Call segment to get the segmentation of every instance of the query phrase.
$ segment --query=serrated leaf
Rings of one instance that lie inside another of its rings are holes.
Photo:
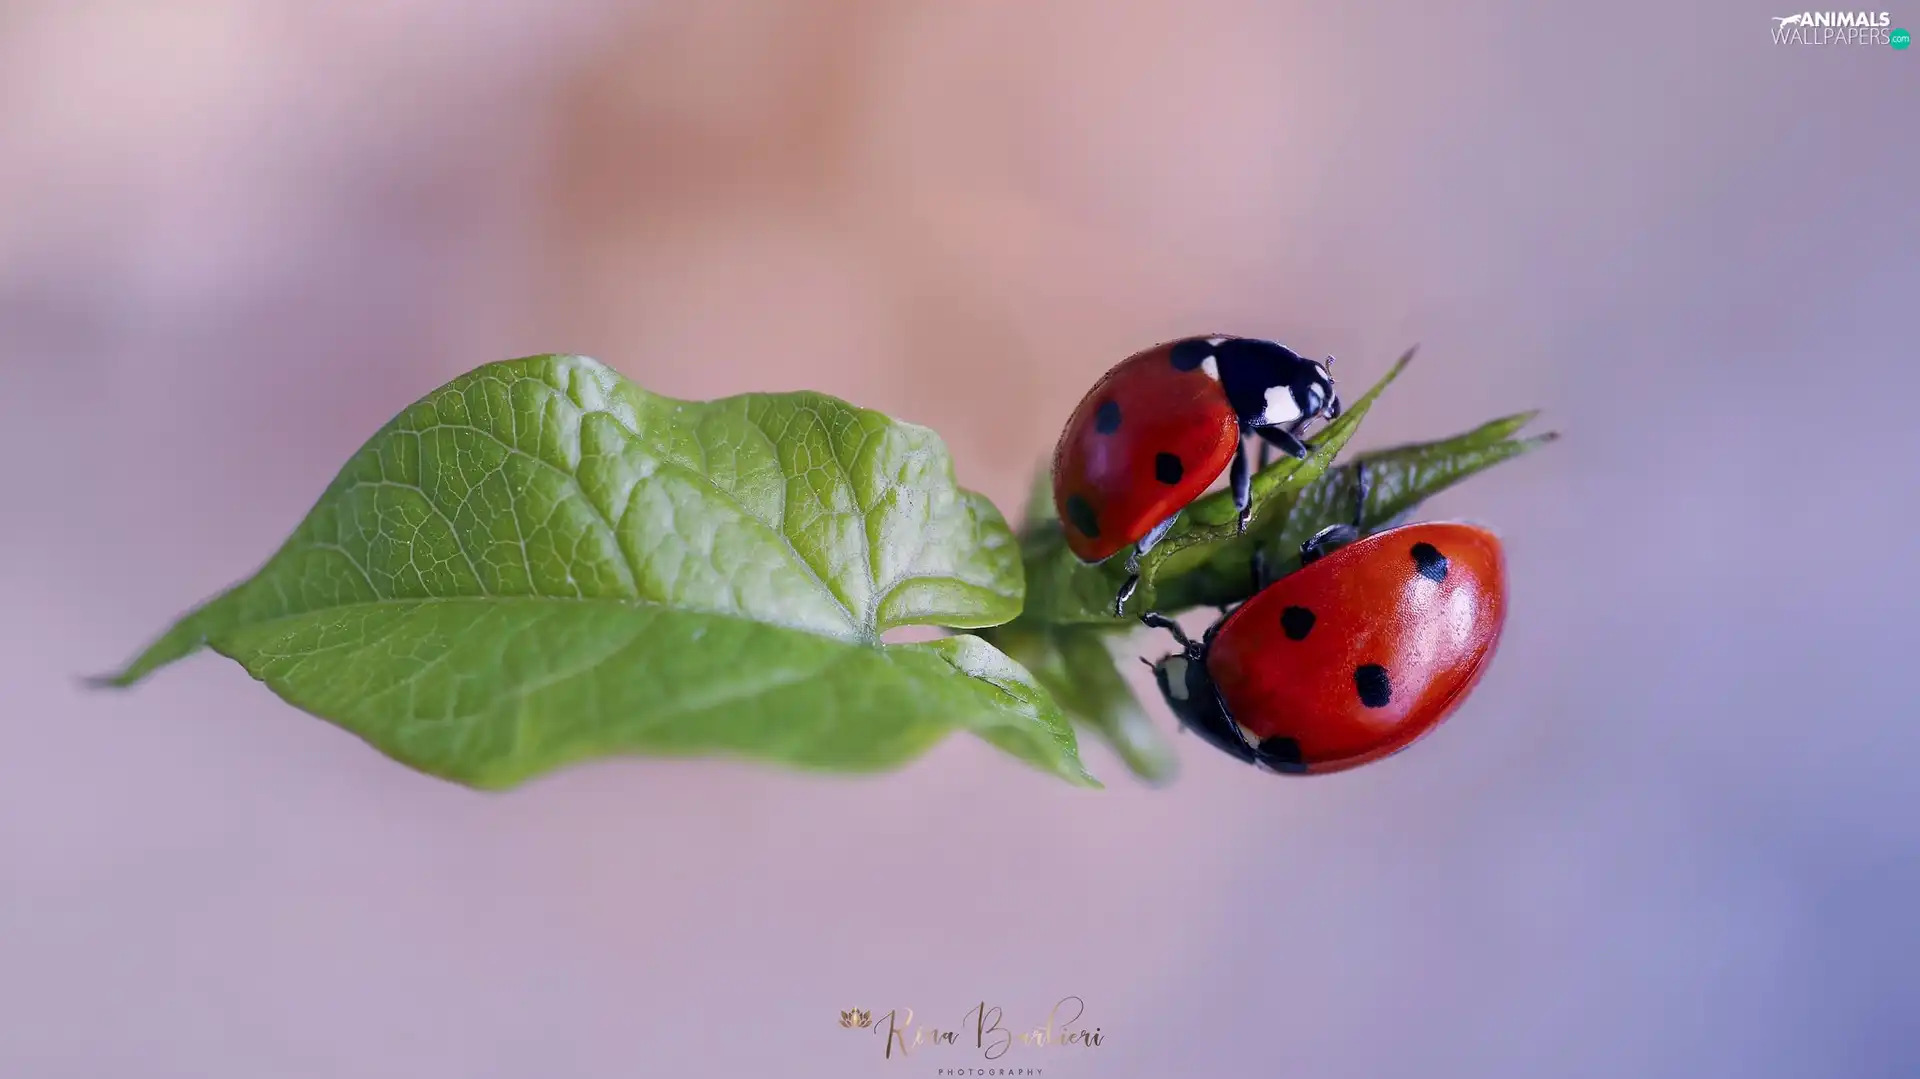
[[[484,366],[453,381],[401,413],[354,455],[290,539],[256,575],[192,612],[109,683],[125,686],[205,645],[236,660],[290,703],[343,726],[391,756],[431,774],[480,787],[506,787],[571,762],[617,754],[728,755],[812,768],[858,771],[899,766],[959,727],[1074,782],[1097,785],[1080,764],[1072,728],[1026,670],[975,636],[885,647],[881,634],[907,624],[975,629],[1004,623],[1020,612],[1024,580],[1015,538],[987,499],[957,487],[945,445],[933,432],[817,393],[752,394],[699,403],[654,396],[586,357],[546,355]]]
[[[1281,510],[1295,493],[1316,481],[1356,432],[1371,406],[1414,357],[1410,348],[1377,383],[1310,440],[1314,451],[1305,459],[1283,458],[1258,471],[1252,479],[1253,511],[1245,534],[1240,534],[1231,491],[1218,490],[1190,504],[1163,540],[1140,563],[1140,583],[1125,616],[1116,616],[1112,603],[1127,575],[1124,553],[1097,565],[1082,564],[1066,547],[1058,526],[1030,519],[1021,539],[1027,579],[1026,617],[1046,624],[1131,625],[1138,612],[1166,607],[1158,593],[1161,580],[1170,581],[1223,558],[1250,562],[1254,547],[1283,524]]]
[[[1554,432],[1528,438],[1513,437],[1538,414],[1529,412],[1498,419],[1451,438],[1368,451],[1326,472],[1305,488],[1283,495],[1272,508],[1279,527],[1262,536],[1261,546],[1274,573],[1297,570],[1301,545],[1325,526],[1351,522],[1359,464],[1364,463],[1370,475],[1368,500],[1364,512],[1364,528],[1374,532],[1403,519],[1427,499],[1477,473],[1556,440]],[[1160,589],[1161,610],[1170,614],[1195,607],[1227,605],[1246,598],[1252,581],[1251,551],[1234,548]]]
[[[1026,667],[1072,720],[1105,741],[1135,775],[1156,784],[1168,783],[1177,773],[1177,757],[1117,668],[1107,643],[1115,635],[1102,627],[1045,625],[1018,618],[1009,624],[982,631],[982,635]]]

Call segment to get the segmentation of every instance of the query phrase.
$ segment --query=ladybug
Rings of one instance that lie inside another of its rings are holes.
[[[1123,359],[1095,384],[1071,415],[1055,449],[1052,471],[1055,505],[1069,550],[1084,564],[1100,563],[1133,545],[1127,564],[1129,577],[1115,600],[1116,618],[1138,584],[1139,559],[1167,534],[1179,512],[1206,491],[1229,467],[1240,532],[1244,532],[1251,513],[1251,474],[1247,457],[1247,435],[1260,435],[1262,467],[1272,447],[1298,459],[1312,452],[1300,435],[1315,418],[1337,419],[1341,407],[1327,363],[1308,360],[1280,344],[1251,338],[1207,335],[1160,344]]]
[[[1362,538],[1359,513],[1354,524],[1331,526],[1303,544],[1300,569],[1260,588],[1250,599],[1223,614],[1195,643],[1172,620],[1153,612],[1142,617],[1146,625],[1171,631],[1182,651],[1150,664],[1162,694],[1183,725],[1235,758],[1287,775],[1342,772],[1399,752],[1436,728],[1455,711],[1479,681],[1496,649],[1504,626],[1507,589],[1503,548],[1496,535],[1461,523],[1422,523],[1393,528]],[[1357,502],[1364,507],[1368,485],[1362,464]]]

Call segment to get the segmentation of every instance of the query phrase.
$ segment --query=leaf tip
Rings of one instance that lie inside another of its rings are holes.
[[[1561,433],[1557,431],[1550,431],[1524,438],[1511,440],[1506,444],[1512,447],[1513,455],[1517,456],[1528,453],[1559,441],[1561,437]]]
[[[1356,417],[1348,423],[1357,423],[1359,417],[1370,407],[1372,402],[1398,377],[1412,361],[1420,346],[1416,344],[1406,350],[1358,401],[1347,411]]]
[[[1180,774],[1179,760],[1171,745],[1160,737],[1157,730],[1149,731],[1152,740],[1138,736],[1130,741],[1113,746],[1134,777],[1149,788],[1163,789],[1172,785]]]

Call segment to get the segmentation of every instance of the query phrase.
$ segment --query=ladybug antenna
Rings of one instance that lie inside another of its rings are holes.
[[[1155,663],[1143,656],[1136,657],[1141,663],[1151,669],[1157,669]]]

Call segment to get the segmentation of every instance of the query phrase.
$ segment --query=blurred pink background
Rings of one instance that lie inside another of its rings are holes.
[[[0,11],[0,1074],[1,1078],[915,1076],[988,1063],[959,1048],[882,1061],[879,1037],[838,1028],[840,1008],[906,1009],[951,1028],[982,998],[1025,1025],[1076,993],[1105,1045],[1020,1052],[995,1063],[1065,1077],[1869,1077],[1919,1074],[1920,785],[1915,784],[1915,296],[1920,293],[1919,52],[1773,44],[1771,9],[1745,4],[878,2],[8,0]],[[968,482],[1016,514],[1030,474],[1089,381],[1144,343],[1218,329],[1339,355],[1343,385],[1365,385],[1416,340],[1422,356],[1366,424],[1364,445],[1437,437],[1531,406],[1566,439],[1442,496],[1425,511],[1495,522],[1509,539],[1516,603],[1501,658],[1467,708],[1418,751],[1334,780],[1279,782],[1181,738],[1182,778],[1151,791],[1097,747],[1087,755],[1109,790],[1075,791],[959,736],[904,773],[854,782],[713,762],[623,761],[577,768],[498,797],[418,777],[204,654],[121,696],[77,688],[272,552],[351,452],[401,406],[476,364],[542,351],[582,351],[675,396],[814,387],[940,430]]]

